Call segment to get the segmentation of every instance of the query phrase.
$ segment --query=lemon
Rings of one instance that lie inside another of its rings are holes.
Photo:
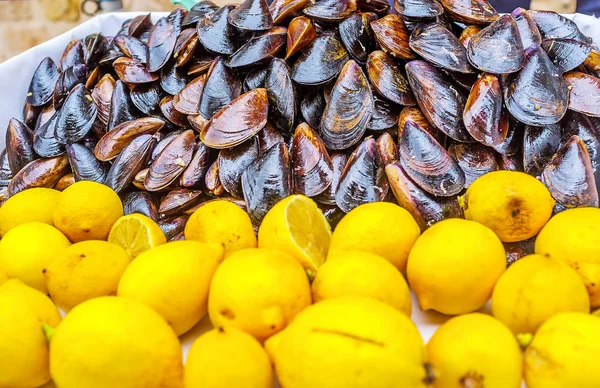
[[[212,330],[202,335],[194,342],[189,351],[185,368],[185,388],[230,388],[234,387],[255,388],[273,388],[273,375],[272,368],[269,358],[260,343],[249,334],[230,327],[224,327]]]
[[[78,242],[88,240],[106,240],[113,225],[123,214],[123,205],[118,195],[107,186],[91,181],[79,181],[65,189],[61,194],[56,205],[53,220],[55,226],[73,242]]]
[[[329,253],[330,258],[343,251],[356,250],[373,253],[383,257],[389,261],[404,273],[409,252],[420,234],[420,228],[409,212],[395,204],[384,202],[377,202],[362,205],[352,210],[340,221],[332,235]]]
[[[32,188],[18,193],[8,199],[0,208],[0,236],[4,236],[8,231],[14,227],[24,223],[37,221],[53,225],[53,212],[60,192],[49,188]]]
[[[277,203],[267,214],[263,220],[258,233],[258,247],[263,248],[270,248],[277,249],[286,253],[297,260],[312,276],[325,261],[331,237],[331,228],[326,218],[313,200],[302,195],[292,195]]]
[[[220,243],[224,245],[226,256],[238,250],[249,248],[255,248],[258,244],[250,218],[246,212],[232,202],[224,200],[217,200],[206,204],[194,212],[187,222],[184,232],[186,240],[191,240],[206,243]]]
[[[444,314],[455,315],[472,312],[482,307],[488,300],[496,283],[506,268],[506,261],[504,247],[496,235],[488,228],[478,223],[461,219],[447,219],[432,226],[418,239],[410,253],[407,270],[408,281],[416,295],[423,310],[433,309]]]
[[[562,212],[554,216],[540,232],[535,243],[535,253],[548,254],[553,257],[562,260],[577,271],[583,280],[589,294],[591,307],[600,308],[600,208],[577,208]]]
[[[427,360],[432,366],[435,373],[434,388],[471,387],[500,388],[520,388],[522,379],[522,359],[520,347],[510,331],[498,321],[487,315],[475,313],[452,318],[444,323],[434,334],[427,345]]]
[[[59,252],[56,257],[44,271],[49,293],[56,304],[64,311],[68,311],[77,305],[87,300],[101,296],[115,295],[120,278],[130,262],[130,258],[124,250],[118,246],[107,242],[95,241],[86,241],[74,244]]]
[[[578,313],[562,313],[551,318],[540,327],[533,340],[525,352],[525,380],[528,388],[562,388],[566,387],[589,388],[597,388],[599,383],[598,372],[600,368],[600,318],[588,314]]]
[[[61,317],[58,310],[47,296],[16,279],[10,279],[0,287],[0,387],[39,387],[50,380],[48,352],[48,345],[43,329],[44,323],[55,327],[60,323]]]
[[[171,326],[177,335],[181,335],[189,330],[200,321],[207,311],[207,306],[209,286],[216,269],[223,259],[224,251],[222,245],[212,244],[205,244],[193,241],[174,241],[146,251],[132,262],[123,275],[119,284],[117,295],[141,302],[151,307],[161,315]]]
[[[43,271],[55,258],[59,252],[70,245],[68,239],[57,229],[47,224],[39,222],[30,222],[11,229],[0,241],[0,266],[9,278],[18,278],[28,285],[42,291],[45,295],[47,292],[47,286]]]
[[[5,282],[9,280],[8,276],[0,269],[0,286],[5,283]]]
[[[214,327],[231,326],[242,330],[252,335],[260,341],[283,329],[297,314],[311,303],[311,293],[310,286],[306,273],[298,262],[282,252],[270,249],[255,249],[239,250],[224,260],[215,273],[209,290],[208,312]]]
[[[517,335],[522,334],[533,334],[541,324],[551,317],[562,312],[580,312],[589,313],[590,309],[589,297],[582,281],[576,272],[560,260],[547,256],[534,254],[522,258],[512,265],[502,276],[496,285],[492,298],[492,307],[493,315]]]
[[[143,252],[167,242],[167,240],[164,233],[155,221],[144,215],[136,213],[124,216],[118,219],[111,229],[107,241],[122,247],[133,259]]]
[[[473,182],[464,196],[460,200],[463,207],[466,219],[476,221],[492,229],[503,242],[516,242],[528,239],[536,235],[548,221],[551,217],[555,202],[547,188],[537,179],[525,173],[512,171],[496,171],[484,175]]]
[[[181,347],[175,334],[160,315],[140,302],[113,296],[92,299],[77,306],[68,314],[54,332],[50,340],[50,370],[52,378],[59,388],[106,388],[110,387],[145,388],[183,388],[183,368]]]
[[[375,299],[359,297],[340,297],[319,302],[303,311],[286,329],[266,341],[266,348],[274,364],[277,375],[283,388],[375,388],[426,387],[425,351],[423,341],[416,327],[408,317],[394,308]]]
[[[600,317],[600,309],[598,310],[597,310],[593,313],[591,314],[598,317]]]
[[[411,295],[407,284],[404,278],[397,268],[380,256],[367,252],[349,251],[340,254],[325,263],[319,271],[312,284],[313,299],[315,303],[325,299],[343,296],[361,296],[375,298],[392,306],[410,317],[411,313]]]

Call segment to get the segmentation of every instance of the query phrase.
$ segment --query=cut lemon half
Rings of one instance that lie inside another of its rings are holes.
[[[108,238],[108,242],[118,245],[127,251],[127,252],[133,259],[145,251],[167,242],[165,235],[156,222],[144,215],[140,214],[131,214],[119,218],[112,228]]]
[[[301,195],[293,195],[277,203],[266,215],[259,229],[258,236],[258,248],[270,248],[282,251],[298,260],[311,277],[315,275],[317,270],[326,260],[331,237],[331,227],[322,212],[313,200]]]

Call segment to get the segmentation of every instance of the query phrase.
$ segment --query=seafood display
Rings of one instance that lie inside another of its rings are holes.
[[[57,62],[45,57],[32,76],[21,118],[10,119],[6,134],[6,148],[0,154],[2,200],[31,187],[54,187],[61,190],[81,179],[104,183],[122,196],[126,213],[140,212],[156,220],[169,238],[179,239],[189,214],[217,196],[229,200],[248,212],[256,228],[273,205],[293,192],[312,197],[332,220],[366,202],[394,201],[409,211],[423,230],[442,219],[464,216],[458,199],[476,178],[495,170],[523,171],[545,183],[557,203],[555,212],[582,206],[599,207],[600,167],[600,50],[570,20],[552,12],[518,9],[501,17],[486,0],[396,0],[393,9],[385,1],[321,0],[249,0],[220,8],[210,1],[201,1],[188,12],[180,8],[154,22],[149,14],[125,22],[115,37],[96,33],[70,42]]]

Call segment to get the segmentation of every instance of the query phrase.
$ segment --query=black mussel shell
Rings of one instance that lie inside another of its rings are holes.
[[[295,63],[292,70],[292,79],[299,84],[308,85],[318,85],[326,83],[335,78],[341,71],[348,60],[348,54],[341,41],[333,31],[327,31],[316,38],[307,48],[303,50],[300,56]]]
[[[571,110],[585,114],[589,116],[600,117],[600,78],[595,77],[584,73],[574,71],[565,74],[564,76],[570,91],[570,96],[568,106]]]
[[[168,61],[174,49],[178,33],[175,28],[175,26],[165,17],[159,19],[152,29],[151,29],[148,41],[148,56],[147,67],[149,72],[155,72],[161,69]]]
[[[246,76],[243,83],[243,91],[244,93],[257,88],[261,88],[265,87],[265,81],[267,77],[268,72],[268,68],[256,68],[249,72]]]
[[[304,14],[312,18],[313,19],[327,23],[333,23],[342,21],[355,12],[357,8],[355,0],[319,0],[303,10]]]
[[[573,39],[548,39],[543,42],[542,47],[547,53],[559,71],[562,73],[572,70],[583,64],[590,54],[593,46]]]
[[[526,256],[534,253],[535,249],[535,237],[524,241],[508,243],[503,243],[506,253],[507,265],[509,266],[513,264],[517,261]]]
[[[396,125],[398,124],[398,119],[400,111],[400,107],[381,98],[374,95],[374,107],[371,119],[367,127],[368,130],[374,131],[395,130]]]
[[[145,117],[120,124],[104,135],[96,144],[94,153],[97,159],[103,161],[108,161],[117,157],[125,147],[131,143],[135,138],[146,134],[153,135],[161,129],[165,125],[165,121],[159,118],[153,117]]]
[[[235,27],[242,30],[257,31],[270,30],[273,26],[273,19],[269,10],[267,0],[245,0],[229,13],[228,18],[229,23]]]
[[[380,16],[384,16],[388,14],[390,10],[390,5],[387,0],[356,0],[357,5],[358,9],[362,12],[373,12]]]
[[[394,140],[390,134],[385,132],[378,137],[376,142],[377,144],[378,155],[380,159],[381,164],[384,166],[398,160],[398,149]]]
[[[204,180],[204,186],[208,195],[215,196],[221,196],[225,191],[220,179],[219,165],[218,160],[215,160],[209,167],[205,175]]]
[[[410,85],[421,109],[423,113],[430,123],[453,139],[460,142],[471,142],[472,138],[467,131],[462,118],[467,98],[462,91],[457,89],[441,72],[427,62],[419,60],[409,62],[406,66],[406,69]]]
[[[291,159],[293,175],[293,187],[294,193],[312,197],[321,194],[331,185],[333,178],[333,165],[331,160],[323,142],[316,132],[307,123],[302,123],[296,129],[293,138],[291,150]]]
[[[58,70],[63,71],[73,66],[85,63],[84,62],[83,45],[80,40],[75,38],[70,41],[67,45],[65,49],[62,54],[58,64]]]
[[[459,40],[464,47],[467,48],[472,37],[476,35],[481,31],[481,27],[476,25],[469,25],[462,31],[459,37]]]
[[[243,198],[243,194],[241,184],[241,176],[251,163],[259,157],[259,150],[257,138],[253,138],[233,148],[225,149],[221,150],[218,157],[218,168],[220,181],[224,189],[235,198]]]
[[[550,161],[559,148],[561,141],[561,126],[558,124],[552,124],[544,127],[526,126],[523,143],[523,163],[524,171],[529,174],[534,176],[538,176],[544,168]]]
[[[9,122],[6,132],[5,142],[6,146],[6,151],[10,168],[13,174],[17,173],[26,165],[37,158],[33,145],[33,133],[29,127],[19,120],[13,117]]]
[[[183,20],[182,24],[182,28],[193,27],[197,26],[198,22],[219,9],[217,5],[211,1],[207,0],[204,0],[199,2],[192,6]]]
[[[133,120],[139,116],[139,113],[131,99],[129,90],[121,80],[116,81],[111,101],[110,112],[108,118],[107,130],[111,130],[115,126],[125,122]]]
[[[85,88],[84,84],[78,84],[69,94],[65,100],[62,108],[58,113],[57,121],[55,127],[55,135],[59,143],[64,144],[71,144],[80,141],[87,135],[93,124],[97,115],[97,110],[92,98]]]
[[[367,74],[372,85],[375,90],[382,97],[396,104],[408,106],[412,106],[416,105],[416,101],[412,92],[410,86],[402,69],[391,56],[382,51],[378,50],[370,53],[367,62]]]
[[[161,101],[159,105],[162,115],[170,121],[173,124],[178,127],[189,127],[190,125],[187,116],[176,110],[173,104],[174,97],[170,95],[166,95]]]
[[[109,49],[109,45],[108,41],[102,34],[98,33],[94,33],[89,35],[84,39],[83,43],[84,47],[83,46],[84,58],[85,64],[88,69],[92,69],[96,67],[99,62]]]
[[[152,151],[150,160],[148,164],[149,165],[154,161],[163,149],[169,144],[178,136],[185,131],[180,129],[170,132],[166,135],[162,136],[161,132],[157,132],[154,136],[158,136],[157,138],[158,142]]]
[[[338,28],[341,39],[345,47],[354,60],[363,65],[366,63],[368,55],[374,49],[374,38],[370,23],[377,19],[377,15],[373,13],[361,13],[350,16],[340,24]]]
[[[210,149],[200,142],[199,141],[195,148],[194,155],[190,163],[181,175],[179,182],[180,186],[190,188],[199,187],[204,180],[207,171],[212,162],[211,157]]]
[[[325,145],[331,150],[339,150],[348,148],[359,142],[364,134],[371,119],[374,107],[374,99],[366,76],[361,68],[354,60],[350,60],[344,67],[332,91],[330,100],[327,104],[321,121],[320,132]]]
[[[207,75],[203,74],[190,82],[178,93],[174,96],[173,103],[174,108],[182,114],[191,115],[197,115],[199,112],[200,98],[206,81]]]
[[[490,172],[497,171],[499,168],[494,150],[479,143],[455,143],[448,148],[448,152],[456,161],[465,174],[465,188],[467,188],[478,178]]]
[[[404,20],[412,22],[418,22],[435,18],[443,14],[443,7],[435,0],[395,0],[394,2],[395,8],[398,13]]]
[[[35,124],[34,131],[35,132],[37,132],[38,128],[39,128],[48,122],[52,117],[56,115],[57,112],[52,104],[48,104],[43,108],[38,117]]]
[[[197,28],[189,28],[184,30],[183,30],[176,40],[176,44],[174,50],[173,58],[175,59],[175,66],[180,67],[185,65],[191,61],[194,57],[195,52],[197,47],[199,43],[197,36]]]
[[[412,31],[409,44],[411,49],[429,62],[437,66],[451,71],[463,73],[473,73],[474,69],[470,66],[466,49],[452,32],[439,23],[420,24]]]
[[[123,54],[128,57],[134,59],[143,64],[147,64],[148,49],[146,45],[142,42],[136,38],[128,35],[117,35],[113,40],[113,44],[116,45]]]
[[[56,83],[59,77],[59,73],[55,63],[52,59],[47,57],[40,63],[33,76],[27,94],[27,103],[33,106],[42,106],[49,102],[52,98],[55,86]]]
[[[68,159],[66,155],[62,155],[57,157],[48,159],[37,159],[31,162],[21,169],[10,181],[8,185],[8,194],[12,196],[27,189],[38,187],[45,187],[49,188],[54,186],[57,181],[68,171],[69,167]]]
[[[300,16],[293,19],[288,26],[287,35],[286,55],[286,59],[290,58],[298,53],[314,41],[316,37],[316,29],[311,19],[305,16]]]
[[[225,66],[224,60],[220,57],[217,57],[208,73],[208,77],[204,86],[200,102],[200,107],[199,112],[207,120],[211,118],[216,113],[240,95],[241,89],[241,82],[235,72],[231,69]]]
[[[237,42],[236,31],[233,25],[229,24],[228,20],[228,16],[235,7],[234,5],[226,5],[203,19],[198,24],[198,38],[205,49],[211,52],[222,55],[231,55],[237,50]]]
[[[508,110],[516,119],[528,125],[542,126],[559,122],[566,112],[569,101],[569,92],[565,80],[548,56],[539,46],[535,46],[525,51],[525,63],[523,68],[519,73],[510,76],[507,87],[504,91],[505,103]]]
[[[251,163],[242,175],[241,181],[244,199],[246,203],[247,210],[254,225],[258,227],[269,210],[278,202],[288,196],[292,193],[292,183],[290,167],[290,159],[287,147],[284,143],[280,143],[271,148]]]
[[[409,46],[409,41],[410,33],[402,19],[398,15],[390,14],[382,18],[371,22],[371,27],[374,33],[377,42],[382,50],[396,58],[401,59],[413,59],[416,57]]]
[[[162,89],[167,93],[171,95],[175,95],[181,91],[190,80],[190,78],[187,74],[186,71],[175,66],[175,61],[169,61],[161,70],[160,84]]]
[[[0,152],[0,186],[4,187],[8,186],[8,185],[13,177],[8,161],[8,157],[6,151],[7,150],[4,150]]]
[[[111,102],[112,97],[115,87],[115,81],[111,74],[106,74],[98,82],[92,91],[91,95],[93,99],[97,109],[97,118],[105,127],[108,122],[110,112]]]
[[[502,154],[511,155],[515,155],[521,152],[524,135],[525,125],[516,120],[509,120],[509,126],[507,135],[503,142],[493,147],[498,153]]]
[[[108,172],[108,166],[107,164],[96,159],[93,152],[83,145],[75,143],[73,144],[67,144],[66,149],[69,162],[74,175],[75,181],[94,181],[100,183],[104,183]]]
[[[450,72],[442,71],[447,73],[456,85],[469,92],[473,86],[478,79],[478,75],[473,73],[472,74],[466,73]]]
[[[175,33],[176,36],[180,34],[182,27],[183,21],[185,18],[187,14],[187,10],[183,8],[177,8],[173,9],[166,18],[173,26]]]
[[[348,160],[348,156],[344,153],[333,153],[330,157],[332,165],[331,184],[320,194],[313,199],[318,202],[327,205],[336,205],[336,195],[339,185],[341,177]]]
[[[64,145],[60,144],[55,136],[55,128],[58,116],[58,114],[54,114],[48,121],[38,127],[34,133],[33,142],[33,147],[36,153],[42,157],[46,158],[50,158],[58,156],[66,152]]]
[[[399,138],[401,135],[407,121],[411,121],[419,126],[423,130],[427,132],[431,135],[437,140],[439,144],[444,145],[447,141],[446,135],[438,129],[431,125],[427,119],[418,107],[406,107],[402,109],[398,118],[398,135],[395,137]]]
[[[269,4],[269,9],[273,19],[273,23],[276,25],[281,24],[285,21],[295,16],[303,10],[307,6],[310,4],[310,0],[274,0]]]
[[[156,200],[151,193],[143,191],[136,191],[128,193],[123,196],[123,209],[125,215],[133,214],[135,213],[144,215],[155,221],[159,220],[158,206]]]
[[[165,147],[151,164],[147,175],[144,182],[145,188],[149,191],[159,191],[166,188],[179,177],[192,160],[195,143],[195,136],[193,130],[186,130],[174,139]]]
[[[521,8],[516,8],[511,14],[516,21],[519,32],[523,46],[525,50],[533,46],[538,46],[542,44],[542,39],[541,34],[537,26],[529,14],[525,9]]]
[[[267,63],[276,56],[278,52],[284,48],[287,40],[287,30],[283,27],[275,27],[265,33],[253,38],[232,55],[226,63],[228,67],[236,69],[247,69],[251,67]]]
[[[98,61],[98,66],[102,66],[105,67],[109,66],[116,60],[120,58],[125,56],[119,49],[118,47],[114,46],[110,46],[110,47],[105,53]]]
[[[462,191],[466,182],[463,170],[444,148],[433,137],[414,122],[407,121],[399,138],[399,146],[400,164],[409,176],[423,189],[433,195],[447,197],[454,196]]]
[[[166,236],[167,240],[170,240],[180,234],[184,232],[185,226],[190,216],[186,214],[182,214],[177,216],[158,221],[159,226]]]
[[[268,72],[265,81],[265,89],[267,90],[269,105],[269,118],[274,126],[282,133],[291,134],[295,120],[295,114],[297,105],[296,100],[296,91],[291,76],[291,71],[284,59],[275,58],[268,67]]]
[[[202,200],[202,191],[185,188],[178,188],[168,192],[162,200],[159,207],[159,214],[160,218],[165,218],[179,214],[195,205]]]
[[[35,107],[27,103],[24,104],[23,112],[24,122],[28,127],[33,128],[35,127],[37,120],[42,111],[42,107]]]
[[[128,35],[140,39],[143,35],[148,33],[152,27],[151,14],[146,14],[144,15],[140,15],[136,17],[129,23],[128,28]]]
[[[576,40],[588,44],[592,44],[592,39],[584,35],[580,30],[576,23],[569,19],[555,12],[549,11],[536,11],[530,10],[526,12],[533,20],[541,33],[543,39],[554,39],[567,38]]]
[[[87,78],[85,82],[85,85],[87,89],[92,90],[97,84],[101,78],[105,75],[102,69],[102,72],[101,70],[101,66],[96,66],[93,70],[89,71],[88,72]]]
[[[596,127],[589,117],[573,111],[569,111],[561,123],[563,132],[562,135],[563,141],[566,142],[570,136],[577,135],[584,143],[589,154],[596,181],[597,189],[600,184],[600,127]]]
[[[188,75],[195,76],[203,74],[207,72],[210,68],[214,60],[214,58],[210,55],[202,55],[194,57],[188,69]]]
[[[319,128],[322,116],[325,109],[326,103],[321,88],[316,88],[318,89],[309,90],[302,100],[300,105],[300,109],[303,118],[311,127],[315,128]]]
[[[149,134],[144,134],[137,137],[122,150],[112,164],[105,180],[105,184],[113,189],[117,193],[123,192],[133,181],[136,175],[146,164],[150,156],[152,150],[156,143],[156,138]]]
[[[499,17],[498,13],[487,0],[440,0],[447,16],[458,22],[469,24],[485,24],[494,22]]]
[[[134,106],[140,111],[146,115],[150,115],[154,113],[159,109],[159,105],[162,98],[162,91],[160,87],[157,83],[153,83],[149,84],[142,84],[133,86],[130,93],[130,98]]]
[[[122,57],[115,60],[113,64],[114,69],[120,80],[129,85],[144,84],[153,82],[158,79],[158,75],[154,73],[150,73],[146,68],[146,66],[137,60],[126,57]]]
[[[263,130],[259,131],[256,137],[257,137],[259,149],[259,154],[262,154],[272,147],[284,141],[283,137],[274,127],[269,121],[267,123]]]

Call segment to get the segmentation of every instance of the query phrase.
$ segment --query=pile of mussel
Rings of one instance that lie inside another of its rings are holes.
[[[188,12],[179,8],[154,23],[149,14],[127,21],[113,38],[95,34],[71,41],[57,63],[47,57],[40,63],[29,85],[23,120],[11,119],[7,132],[6,150],[0,156],[0,176],[4,199],[30,186],[63,189],[79,179],[103,182],[122,195],[127,213],[141,212],[158,221],[170,239],[179,239],[188,215],[204,203],[219,196],[246,208],[256,226],[277,201],[295,192],[315,198],[332,222],[360,204],[376,201],[396,201],[413,215],[423,230],[440,219],[463,216],[457,198],[479,176],[498,169],[523,171],[541,179],[557,202],[556,212],[577,206],[599,206],[600,161],[600,52],[572,21],[553,12],[517,10],[501,17],[486,0],[399,0],[390,8],[386,0],[273,0],[250,0],[220,8],[208,0],[199,2]]]

